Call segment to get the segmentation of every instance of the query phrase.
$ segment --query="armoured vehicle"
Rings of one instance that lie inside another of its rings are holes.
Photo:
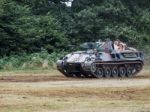
[[[69,54],[68,54],[61,59],[57,61],[57,68],[61,73],[67,77],[91,77],[100,78],[104,77],[108,78],[113,77],[115,78],[120,77],[122,78],[127,77],[132,77],[134,76],[141,71],[144,63],[144,58],[143,53],[133,48],[129,47],[124,43],[119,40],[115,41],[112,41],[108,40],[104,42],[100,41],[96,42],[90,42],[82,44],[81,46],[87,50],[73,52]]]

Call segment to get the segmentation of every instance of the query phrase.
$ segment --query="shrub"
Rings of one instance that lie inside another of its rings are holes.
[[[12,55],[8,57],[4,57],[0,59],[0,69],[7,69],[5,70],[14,69],[25,69],[40,68],[55,68],[55,64],[56,60],[66,54],[65,52],[58,53],[54,52],[50,54],[46,51],[44,50],[38,53],[29,54],[28,56],[28,54],[16,55]]]

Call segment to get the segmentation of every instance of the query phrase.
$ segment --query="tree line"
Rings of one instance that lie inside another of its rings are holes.
[[[105,39],[109,38],[112,40],[119,39],[126,42],[130,45],[140,48],[149,48],[150,40],[150,0],[73,0],[71,6],[67,6],[66,3],[70,0],[0,0],[0,55],[1,57],[13,55],[19,55],[24,53],[29,54],[40,52],[44,49],[49,53],[67,51],[68,49],[68,45],[78,45],[84,42],[95,41],[99,39],[105,40]]]

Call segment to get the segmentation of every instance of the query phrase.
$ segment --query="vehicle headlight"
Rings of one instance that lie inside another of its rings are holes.
[[[69,58],[66,56],[62,59],[67,60]]]
[[[91,60],[90,56],[89,58],[88,56],[86,59],[87,62],[90,62]]]

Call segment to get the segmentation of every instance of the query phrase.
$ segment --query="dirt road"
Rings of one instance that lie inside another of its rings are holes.
[[[66,78],[56,71],[43,73],[45,72],[32,73],[28,72],[29,73],[21,72],[1,72],[0,75],[0,112],[108,112],[146,112],[150,112],[150,70],[146,69],[140,73],[140,74],[133,78],[129,79],[128,78],[124,79],[82,79]]]
[[[91,78],[93,79],[85,78],[69,78],[65,77],[61,74],[60,73],[55,71],[56,72],[55,74],[49,73],[45,74],[47,73],[42,74],[42,73],[37,74],[35,73],[20,73],[20,75],[15,75],[18,73],[14,73],[10,75],[10,73],[4,74],[5,75],[0,75],[0,85],[2,85],[6,83],[12,85],[10,84],[21,85],[29,85],[34,87],[38,86],[39,87],[75,87],[141,87],[150,86],[150,70],[145,70],[136,76],[132,78],[123,78],[125,79],[119,78],[116,79],[112,78],[108,79],[104,78],[100,79]],[[17,83],[14,83],[15,82]]]

